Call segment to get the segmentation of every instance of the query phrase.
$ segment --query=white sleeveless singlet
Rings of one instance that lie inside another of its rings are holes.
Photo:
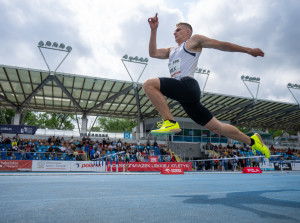
[[[197,66],[198,60],[201,53],[202,52],[189,52],[186,48],[185,46],[187,41],[186,41],[179,46],[170,50],[169,57],[169,61],[168,65],[171,78],[174,78],[179,80],[182,78],[187,76],[194,77],[195,70]]]

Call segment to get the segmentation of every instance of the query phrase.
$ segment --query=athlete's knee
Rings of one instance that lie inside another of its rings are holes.
[[[144,82],[143,87],[144,91],[147,92],[156,88],[159,89],[159,85],[160,83],[158,78],[151,78],[153,79],[149,79]]]

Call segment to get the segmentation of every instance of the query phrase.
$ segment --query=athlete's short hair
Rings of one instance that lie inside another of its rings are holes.
[[[189,23],[181,22],[177,24],[176,25],[177,28],[179,25],[182,25],[191,30],[191,36],[193,32],[193,28],[192,27]]]

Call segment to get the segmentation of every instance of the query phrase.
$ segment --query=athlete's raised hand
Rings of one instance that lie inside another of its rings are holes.
[[[148,22],[150,26],[151,30],[157,29],[159,24],[157,14],[158,16],[157,12],[154,17],[152,17],[148,18]]]
[[[249,50],[248,53],[253,56],[255,57],[259,56],[264,57],[264,53],[261,49],[257,48],[253,48]]]

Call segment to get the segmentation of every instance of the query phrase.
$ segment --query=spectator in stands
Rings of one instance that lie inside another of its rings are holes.
[[[149,155],[152,156],[154,156],[154,150],[152,149],[150,149]]]
[[[50,135],[47,141],[50,145],[52,141],[52,137]]]
[[[2,133],[0,133],[0,145],[3,145],[5,140],[4,139],[4,135],[3,137]]]
[[[66,144],[65,143],[61,143],[60,151],[63,153],[67,152],[66,151]]]
[[[82,161],[85,160],[84,154],[85,154],[83,150],[84,149],[78,149],[78,160]]]
[[[155,139],[153,145],[154,147],[158,147],[158,144]]]
[[[138,162],[142,162],[142,157],[141,153],[137,147],[136,158],[137,163]]]
[[[30,152],[36,152],[37,150],[35,144],[36,143],[31,143],[30,148]]]
[[[175,162],[176,162],[176,160],[174,154],[172,156],[172,160],[170,161]]]
[[[144,159],[145,161],[148,157],[148,150],[145,148],[144,148],[141,154],[142,154],[142,156]]]
[[[69,141],[70,144],[71,142],[71,144],[75,142],[73,137],[72,135]]]
[[[151,144],[149,139],[148,138],[146,145],[147,146],[149,146],[150,148]]]
[[[75,151],[73,152],[73,156],[75,159],[76,161],[79,154],[78,149],[79,148],[75,148]]]
[[[128,172],[128,168],[130,160],[130,154],[128,150],[126,150],[125,157],[125,172]]]
[[[94,155],[94,157],[95,159],[100,157],[101,153],[100,154],[100,149],[97,149]]]
[[[90,151],[89,154],[90,159],[94,159],[94,155],[96,151],[95,150],[95,146],[92,146]]]
[[[50,155],[51,157],[51,155],[53,152],[53,148],[51,145],[49,148],[48,146],[48,150],[47,148],[45,155],[47,159]]]
[[[286,153],[287,155],[292,156],[293,154],[292,150],[289,148],[288,149]]]
[[[8,136],[7,139],[6,137],[4,141],[5,147],[7,145],[11,145],[11,140]]]
[[[58,135],[55,141],[55,145],[60,145],[61,144],[61,140],[59,136]]]
[[[117,143],[118,148],[119,147],[122,147],[122,143],[120,139],[119,139]]]

